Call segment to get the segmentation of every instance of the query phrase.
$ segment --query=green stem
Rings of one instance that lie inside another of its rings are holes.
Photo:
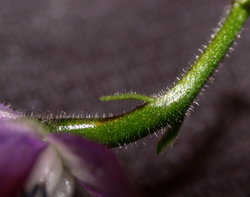
[[[107,118],[85,119],[70,118],[50,120],[47,123],[51,132],[62,131],[69,132],[83,136],[92,139],[110,146],[117,146],[132,142],[141,138],[157,130],[181,119],[182,119],[187,110],[201,90],[204,85],[213,73],[221,60],[227,52],[233,41],[236,39],[237,35],[242,28],[249,14],[247,7],[248,1],[242,2],[238,0],[233,5],[230,12],[225,21],[216,35],[205,51],[180,81],[171,89],[153,100],[149,103],[132,111],[132,112],[115,117]]]
[[[108,96],[104,96],[100,97],[100,100],[103,101],[109,101],[126,100],[131,99],[143,101],[149,103],[153,102],[155,99],[153,97],[149,97],[144,95],[133,93],[128,93],[124,94],[117,94]]]

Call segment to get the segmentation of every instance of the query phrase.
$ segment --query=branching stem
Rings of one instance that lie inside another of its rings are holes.
[[[149,103],[121,116],[106,118],[84,119],[70,118],[51,120],[47,122],[48,125],[51,132],[70,132],[92,139],[110,146],[117,146],[132,142],[141,138],[155,131],[172,123],[182,119],[187,110],[201,90],[204,85],[213,73],[235,39],[241,30],[245,22],[249,15],[248,8],[249,0],[238,0],[233,3],[230,12],[226,18],[224,24],[220,27],[218,32],[208,46],[204,53],[202,54],[185,75],[174,87],[160,96],[151,100],[150,98]],[[149,98],[147,97],[141,99],[147,100]]]

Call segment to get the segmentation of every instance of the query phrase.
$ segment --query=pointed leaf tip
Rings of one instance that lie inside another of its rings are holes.
[[[180,129],[182,125],[184,119],[184,115],[180,120],[177,120],[171,123],[170,126],[162,137],[159,141],[157,147],[157,153],[158,155],[163,152],[166,147],[173,142],[176,137],[177,136]]]

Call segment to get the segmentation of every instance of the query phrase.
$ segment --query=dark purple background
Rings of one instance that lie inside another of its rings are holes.
[[[0,100],[11,105],[16,109],[29,113],[33,111],[45,113],[56,113],[62,111],[69,113],[78,113],[99,114],[111,112],[115,114],[132,109],[138,102],[126,101],[105,103],[98,101],[98,96],[121,92],[135,91],[149,95],[160,91],[170,85],[193,60],[202,44],[206,43],[213,28],[217,26],[218,21],[231,1],[223,0],[212,1],[202,0],[86,0],[45,0],[41,1],[23,0],[0,0]],[[232,57],[225,59],[219,69],[219,73],[215,77],[215,83],[205,92],[205,96],[199,96],[200,102],[194,113],[186,119],[180,134],[174,144],[158,157],[155,150],[158,138],[153,135],[139,141],[138,145],[132,144],[115,151],[128,174],[145,197],[162,196],[178,197],[183,196],[250,196],[250,89],[250,26],[249,21],[243,33],[243,38],[239,40]]]

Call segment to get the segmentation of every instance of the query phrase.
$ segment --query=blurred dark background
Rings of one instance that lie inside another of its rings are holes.
[[[199,54],[198,49],[209,40],[212,29],[216,27],[231,1],[223,0],[212,1],[202,0],[130,0],[45,0],[41,1],[23,0],[0,0],[0,100],[11,105],[15,109],[29,113],[33,111],[40,113],[54,113],[58,112],[96,114],[110,113],[117,114],[131,109],[140,103],[133,101],[110,102],[106,103],[98,100],[101,95],[133,91],[150,95],[158,92],[170,85],[194,59],[195,55]],[[178,197],[199,196],[250,196],[250,76],[250,23],[248,22],[231,58],[226,58],[219,67],[219,72],[214,76],[215,80],[206,91],[203,96],[199,96],[200,107],[195,107],[195,111],[187,117],[176,141],[159,157],[156,153],[156,144],[159,139],[155,135],[149,136],[135,143],[114,150],[130,178],[145,197],[162,196]]]

